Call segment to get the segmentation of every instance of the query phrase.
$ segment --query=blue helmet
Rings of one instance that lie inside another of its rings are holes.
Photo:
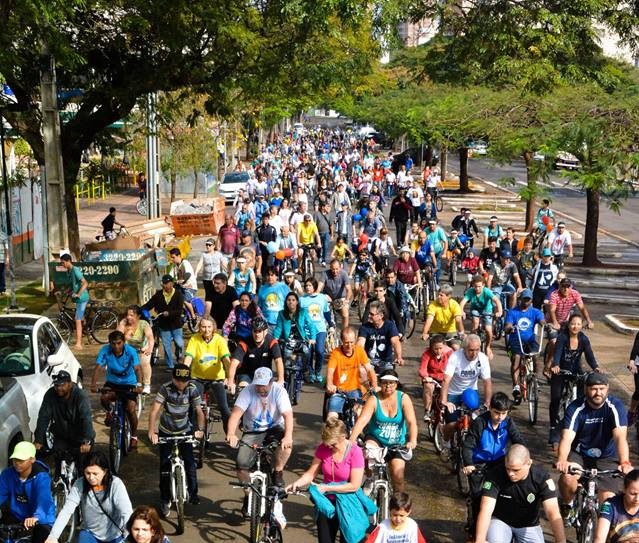
[[[473,389],[466,389],[462,394],[461,399],[462,403],[470,410],[474,410],[478,408],[480,404],[480,398],[477,390]]]

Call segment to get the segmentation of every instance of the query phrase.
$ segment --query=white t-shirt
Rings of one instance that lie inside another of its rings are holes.
[[[296,230],[298,224],[302,223],[304,219],[304,214],[299,212],[294,212],[296,213],[293,213],[290,219],[290,224],[293,229]]]
[[[284,221],[283,220],[281,216],[277,215],[271,215],[270,218],[270,222],[269,224],[274,227],[277,233],[281,232],[281,227]]]
[[[194,270],[191,264],[188,260],[184,259],[183,258],[181,266],[185,277],[189,273],[189,277],[183,284],[184,288],[192,289],[197,291],[197,279],[195,275]],[[177,280],[179,277],[177,266],[174,265],[171,271],[171,275]]]
[[[407,192],[407,194],[413,207],[419,207],[424,197],[423,190],[419,187],[411,187]]]
[[[559,234],[557,229],[554,229],[549,236],[549,241],[551,250],[554,255],[560,255],[564,254],[565,247],[569,245],[572,245],[571,236],[568,230],[565,228],[563,234]]]
[[[485,380],[491,378],[490,364],[488,358],[485,354],[480,352],[477,358],[471,361],[466,358],[464,349],[459,349],[449,357],[444,373],[446,375],[452,376],[448,390],[449,395],[460,395],[468,388],[478,389],[478,378]]]
[[[287,393],[284,387],[273,381],[270,391],[266,397],[260,396],[256,391],[255,385],[249,385],[241,391],[236,400],[235,405],[244,411],[242,419],[242,423],[245,430],[251,432],[263,432],[275,426],[284,426],[283,414],[292,410],[291,404]]]

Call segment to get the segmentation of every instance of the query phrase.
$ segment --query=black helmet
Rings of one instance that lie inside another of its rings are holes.
[[[260,331],[267,330],[268,328],[268,323],[264,318],[260,317],[257,317],[253,319],[252,324],[252,330],[255,331]]]

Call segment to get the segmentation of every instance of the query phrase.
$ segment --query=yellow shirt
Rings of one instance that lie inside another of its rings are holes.
[[[228,346],[226,340],[218,334],[214,334],[212,339],[207,343],[199,333],[193,335],[190,339],[184,356],[192,356],[191,373],[191,377],[206,380],[220,380],[226,377],[225,371],[222,363],[223,357],[230,357]]]
[[[319,235],[318,231],[317,226],[313,221],[308,226],[303,222],[297,225],[299,236],[299,243],[303,245],[310,244],[314,243],[316,235]]]
[[[438,300],[435,300],[430,303],[427,310],[427,316],[433,315],[434,319],[430,328],[429,334],[441,334],[456,333],[456,327],[455,318],[462,315],[462,312],[458,302],[451,298],[448,303],[448,307],[443,307]]]

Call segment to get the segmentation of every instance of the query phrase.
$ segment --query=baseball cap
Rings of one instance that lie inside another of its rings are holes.
[[[542,251],[541,256],[552,256],[552,251],[548,248],[544,248]]]
[[[522,299],[532,299],[533,297],[532,293],[530,289],[526,288],[527,289],[522,290],[519,296]]]
[[[36,450],[34,445],[30,442],[26,441],[21,442],[17,443],[11,456],[9,457],[12,459],[23,460],[27,460],[31,458],[35,458],[36,454]]]
[[[213,245],[214,243],[214,239],[212,238],[210,238],[206,240],[205,244],[208,245]]]
[[[507,250],[503,250],[502,252],[501,250],[500,256],[503,258],[511,258],[512,256],[512,255],[511,251]]]
[[[400,253],[406,253],[404,252],[411,253],[411,249],[407,246],[404,246],[400,249]]]
[[[270,368],[266,367],[260,367],[255,370],[253,379],[251,384],[256,385],[260,385],[264,386],[269,384],[272,380],[273,374]]]
[[[587,377],[585,381],[585,386],[607,385],[609,384],[609,380],[607,375],[602,373],[595,372],[591,372]]]
[[[170,275],[168,274],[166,274],[162,276],[161,282],[164,284],[171,282],[174,282],[174,278]]]
[[[568,287],[572,286],[571,280],[565,277],[561,279],[559,283],[560,286],[568,286]]]
[[[73,381],[72,380],[71,376],[68,371],[62,370],[52,376],[52,380],[54,385],[58,385]]]
[[[242,233],[242,237],[250,236],[252,235],[250,230],[243,230]]]
[[[185,364],[178,364],[173,368],[172,377],[180,381],[188,381],[190,378],[190,367]]]

